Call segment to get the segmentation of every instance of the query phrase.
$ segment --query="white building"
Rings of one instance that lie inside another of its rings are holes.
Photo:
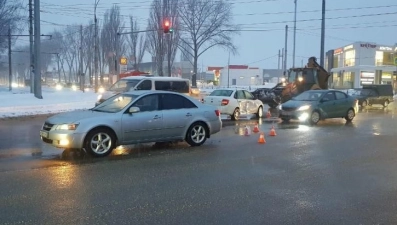
[[[263,85],[263,77],[262,72],[259,68],[255,67],[256,68],[250,68],[249,66],[245,65],[229,65],[229,68],[225,67],[220,70],[219,79],[219,86],[252,86]]]
[[[328,51],[326,56],[325,67],[331,74],[329,81],[330,88],[360,88],[364,84],[392,84],[396,90],[397,86],[396,79],[397,64],[395,64],[397,57],[397,46],[380,45],[375,43],[355,42],[355,43],[336,49]]]

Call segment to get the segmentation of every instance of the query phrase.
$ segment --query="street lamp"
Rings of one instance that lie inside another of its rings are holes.
[[[294,0],[295,7],[294,14],[294,26],[293,43],[293,54],[292,59],[293,57],[292,61],[293,59],[292,67],[295,68],[295,59],[296,43],[296,30],[297,14],[297,0]],[[287,57],[286,55],[285,57]]]

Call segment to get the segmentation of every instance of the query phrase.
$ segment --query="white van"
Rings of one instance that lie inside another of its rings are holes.
[[[137,76],[133,76],[129,77],[125,77],[119,80],[115,83],[108,89],[98,96],[96,106],[112,96],[121,93],[136,90],[152,90],[173,91],[184,94],[190,95],[191,92],[190,87],[190,80],[176,77],[159,77]]]

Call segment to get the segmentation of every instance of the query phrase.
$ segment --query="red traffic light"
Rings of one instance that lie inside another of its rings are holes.
[[[163,29],[164,33],[169,33],[170,31],[170,22],[167,20],[164,21],[164,25]]]

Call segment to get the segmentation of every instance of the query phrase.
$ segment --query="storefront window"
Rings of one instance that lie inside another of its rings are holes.
[[[383,52],[381,51],[376,51],[375,60],[375,65],[378,66],[382,66],[383,64]]]
[[[350,50],[345,52],[344,66],[354,66],[355,64],[355,50]]]
[[[394,65],[394,60],[395,54],[392,52],[390,52],[376,51],[375,64],[377,66],[381,66]]]
[[[333,68],[339,68],[340,67],[340,63],[339,63],[341,58],[341,54],[336,54],[338,55],[334,55],[333,62]]]
[[[382,84],[392,84],[392,72],[382,72],[382,76],[381,80]]]
[[[353,72],[344,72],[343,75],[343,87],[346,88],[353,88],[354,86],[354,81],[355,73]]]
[[[375,77],[375,73],[373,72],[362,71],[361,73],[360,80],[360,84],[361,86],[367,84],[374,84]]]
[[[338,88],[340,85],[340,78],[339,73],[335,72],[334,71],[332,78],[332,83],[331,87],[334,88]]]

